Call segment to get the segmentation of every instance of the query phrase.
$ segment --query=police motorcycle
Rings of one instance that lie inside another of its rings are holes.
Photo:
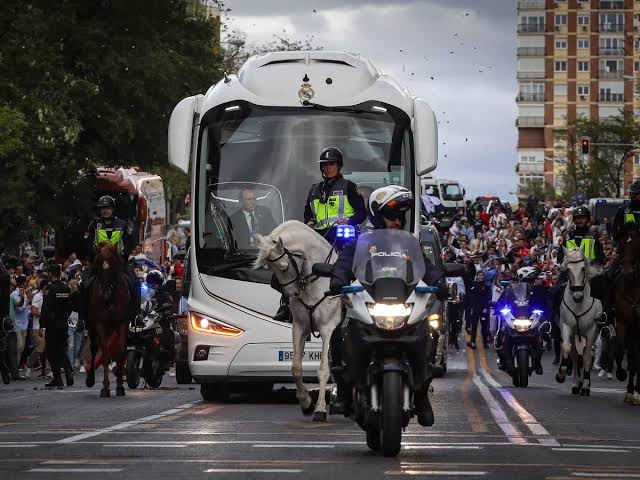
[[[349,417],[366,432],[367,445],[374,451],[382,450],[385,456],[396,456],[400,449],[402,431],[414,415],[414,403],[413,392],[425,385],[430,374],[427,355],[431,347],[427,317],[437,302],[435,295],[439,288],[426,285],[422,280],[426,267],[419,242],[410,233],[400,230],[379,229],[362,234],[357,242],[353,263],[354,283],[342,288],[345,319],[342,323],[343,334],[342,351],[342,369],[347,395],[351,393]],[[326,264],[315,264],[314,271],[319,272],[321,266],[330,266]]]
[[[173,304],[168,301],[171,285],[175,287],[175,283],[166,282],[167,288],[161,283],[165,280],[158,270],[152,270],[146,276],[146,281],[142,288],[143,292],[148,292],[141,309],[141,313],[130,323],[127,344],[127,383],[130,389],[136,389],[139,385],[142,377],[150,387],[156,388],[161,385],[164,373],[168,369],[175,350],[176,340],[176,334],[172,329],[172,323],[177,315],[172,314]]]
[[[540,360],[543,352],[542,347],[542,333],[548,334],[551,330],[551,324],[547,321],[543,321],[543,311],[540,306],[545,304],[533,299],[533,289],[532,285],[523,281],[527,275],[537,275],[537,268],[526,267],[518,271],[519,282],[512,284],[508,282],[500,282],[505,289],[496,305],[499,324],[499,333],[496,340],[496,348],[499,359],[499,369],[509,374],[512,378],[514,386],[524,388],[528,386],[529,377],[534,371],[541,376],[543,372]]]

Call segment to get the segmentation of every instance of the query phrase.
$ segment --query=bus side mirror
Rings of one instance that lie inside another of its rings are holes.
[[[194,118],[198,111],[199,104],[204,97],[203,95],[189,97],[184,99],[177,104],[172,113],[169,121],[168,134],[168,153],[169,163],[185,173],[188,173],[193,135]]]
[[[416,173],[419,177],[432,171],[437,167],[438,149],[438,136],[437,121],[434,112],[426,101],[418,98],[414,102],[414,115],[412,123],[412,127],[414,138],[416,165]]]

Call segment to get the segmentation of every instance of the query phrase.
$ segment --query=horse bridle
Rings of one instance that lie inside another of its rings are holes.
[[[296,275],[292,280],[285,283],[279,284],[283,287],[290,285],[300,280],[303,285],[303,290],[304,286],[304,279],[302,279],[302,272],[299,267],[297,262],[295,261],[295,257],[305,260],[304,256],[300,254],[293,253],[284,246],[284,250],[281,255],[274,259],[266,259],[270,262],[277,262],[285,256],[289,257],[288,258],[288,263],[287,270],[289,265],[293,265]]]
[[[585,274],[584,279],[581,285],[574,286],[570,284],[569,283],[569,287],[572,292],[580,292],[584,291],[586,284],[587,280],[586,269],[586,263],[583,258],[583,260],[576,260],[567,262],[567,264],[584,263],[585,263]]]

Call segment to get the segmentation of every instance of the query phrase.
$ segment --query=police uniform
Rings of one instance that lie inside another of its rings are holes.
[[[635,230],[640,230],[640,205],[636,205],[632,202],[619,208],[614,219],[612,227],[612,236],[615,242],[619,243],[625,233]]]
[[[46,329],[45,339],[46,341],[46,355],[51,366],[54,377],[54,382],[61,382],[60,368],[64,368],[67,375],[67,385],[73,385],[72,375],[72,368],[67,353],[68,320],[72,310],[71,295],[71,290],[67,284],[58,279],[50,283],[47,293],[44,297],[41,316],[40,320],[41,324],[41,328]]]
[[[587,226],[580,228],[576,226],[573,232],[563,241],[562,246],[568,250],[579,248],[583,251],[584,256],[592,263],[603,264],[605,258],[604,254],[604,250],[600,241],[589,233],[589,227]],[[561,264],[564,259],[564,249],[561,248],[558,252],[557,261]]]

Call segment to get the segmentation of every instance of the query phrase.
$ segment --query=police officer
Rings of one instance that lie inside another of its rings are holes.
[[[74,382],[73,375],[73,369],[67,354],[68,321],[72,310],[71,295],[71,290],[67,283],[60,280],[61,270],[59,264],[54,264],[49,267],[49,273],[51,281],[43,302],[40,321],[40,329],[45,331],[46,353],[53,372],[53,378],[50,383],[45,384],[45,388],[57,388],[61,390],[64,386],[61,376],[61,369],[64,368],[67,386],[72,386]]]
[[[414,202],[412,193],[404,187],[392,185],[374,190],[369,199],[370,219],[375,229],[401,229],[405,226],[407,213],[413,206]],[[414,400],[419,423],[424,426],[431,426],[434,422],[433,411],[428,396],[428,391],[431,378],[427,371],[428,365],[425,348],[418,352],[410,352],[421,358],[417,363],[425,366],[425,372],[416,372],[415,379],[418,384],[418,378],[424,378],[423,384],[418,385],[414,393]],[[341,322],[335,329],[331,339],[331,356],[332,372],[338,388],[337,397],[332,406],[334,411],[340,413],[346,410],[344,378],[342,374],[342,346],[344,333]],[[352,268],[357,241],[352,241],[345,246],[334,266],[330,286],[331,293],[339,294],[343,285],[348,285],[354,278]],[[441,300],[446,299],[448,295],[448,290],[443,280],[443,272],[431,263],[425,255],[425,273],[423,280],[429,285],[439,286],[437,297]]]
[[[612,236],[617,245],[618,245],[626,233],[633,230],[640,230],[640,179],[639,179],[632,183],[629,192],[630,202],[627,204],[620,207],[617,212],[614,218],[612,228]]]
[[[99,218],[92,220],[84,236],[91,259],[95,256],[97,246],[102,242],[109,242],[115,245],[126,263],[132,249],[131,240],[128,230],[127,222],[114,216],[115,202],[111,196],[105,195],[98,200]],[[130,268],[127,269],[127,277],[130,294],[130,314],[133,319],[140,308],[140,288]],[[81,286],[83,292],[82,296],[85,301],[85,318],[86,316],[86,305],[88,288],[95,277],[93,272],[89,267],[85,273]]]
[[[364,200],[357,190],[356,184],[344,178],[341,173],[343,165],[343,156],[339,149],[334,147],[324,148],[321,153],[319,163],[323,181],[313,185],[310,190],[305,206],[304,217],[305,223],[311,226],[332,244],[335,238],[335,226],[345,224],[356,226],[362,223],[368,217]]]

